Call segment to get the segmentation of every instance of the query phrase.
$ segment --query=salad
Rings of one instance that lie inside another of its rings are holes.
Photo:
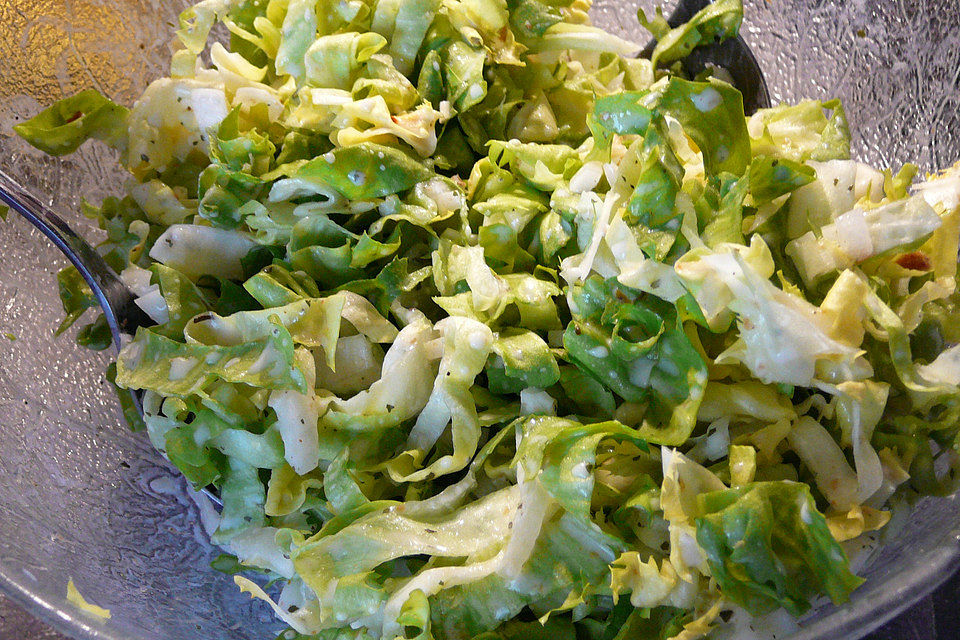
[[[717,72],[684,78],[679,62],[697,46],[735,36],[742,20],[741,0],[718,0],[675,29],[659,14],[638,19],[659,41],[649,59],[635,57],[641,47],[589,25],[589,0],[204,0],[182,13],[169,76],[154,81],[130,109],[89,90],[60,101],[15,129],[31,144],[53,155],[70,153],[91,137],[115,149],[129,175],[120,195],[83,209],[107,234],[99,249],[152,321],[128,341],[107,374],[117,387],[142,393],[142,416],[127,393],[119,394],[126,415],[196,488],[213,487],[223,502],[212,540],[226,551],[213,563],[290,627],[281,638],[336,640],[689,639],[733,633],[756,617],[790,621],[825,597],[841,604],[860,583],[849,562],[918,496],[953,492],[960,430],[960,321],[956,281],[960,212],[960,174],[956,168],[918,179],[916,166],[876,169],[851,159],[848,127],[840,102],[804,101],[744,114],[742,95]],[[76,269],[58,273],[66,329],[97,304]],[[111,342],[101,316],[78,331],[80,343],[102,350]]]

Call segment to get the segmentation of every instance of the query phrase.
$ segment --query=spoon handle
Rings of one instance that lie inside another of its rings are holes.
[[[25,188],[0,169],[0,201],[27,220],[49,238],[79,272],[88,285],[102,310],[117,348],[121,348],[121,335],[135,331],[143,314],[135,304],[133,294],[90,244],[77,234],[56,214]]]

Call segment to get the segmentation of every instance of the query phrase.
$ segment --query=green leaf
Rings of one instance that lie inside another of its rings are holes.
[[[595,526],[567,513],[543,527],[528,559],[516,581],[494,574],[471,582],[445,589],[431,599],[431,609],[434,635],[439,638],[452,639],[475,636],[500,627],[503,618],[514,618],[525,606],[550,603],[544,609],[548,609],[563,602],[573,589],[583,589],[609,581],[609,564],[614,558],[619,545],[617,541],[604,534]],[[584,545],[588,545],[593,553],[583,553]]]
[[[383,35],[389,42],[388,49],[398,70],[402,73],[408,75],[412,72],[416,58],[429,28],[441,4],[439,0],[415,0],[406,2],[393,2],[381,1],[376,3],[371,22],[371,29]]]
[[[222,503],[220,525],[211,538],[215,542],[225,542],[240,533],[253,527],[263,526],[265,522],[263,509],[265,498],[265,490],[258,476],[256,468],[236,459],[228,458],[220,491]]]
[[[616,401],[613,394],[594,377],[585,373],[575,366],[561,366],[560,371],[560,384],[570,400],[575,404],[580,415],[595,416],[602,418],[608,418],[612,416],[616,406]]]
[[[315,7],[316,3],[309,0],[294,0],[288,4],[279,33],[280,37],[276,51],[275,67],[278,74],[288,74],[301,81],[305,74],[304,61],[307,51],[316,38],[318,23]]]
[[[216,135],[210,135],[210,157],[226,169],[235,172],[245,172],[249,177],[256,176],[269,171],[276,149],[270,139],[255,129],[241,130],[240,119],[240,110],[239,106],[232,109],[217,128]]]
[[[670,63],[687,57],[695,47],[722,41],[737,35],[743,16],[742,0],[715,0],[697,12],[687,23],[675,28],[670,28],[662,16],[649,22],[642,10],[638,12],[638,17],[642,25],[649,30],[659,40],[651,56],[654,65],[661,63]]]
[[[653,118],[653,110],[641,104],[641,100],[647,92],[623,92],[601,97],[595,101],[593,115],[596,122],[604,129],[621,135],[632,134],[640,134],[646,131]]]
[[[650,256],[662,261],[673,247],[680,225],[680,212],[675,205],[683,173],[682,167],[666,138],[666,127],[661,117],[654,126],[649,127],[642,141],[634,143],[620,165],[621,183],[613,187],[629,193],[624,220],[631,229],[641,249]]]
[[[60,335],[76,322],[88,308],[97,307],[97,303],[89,286],[75,267],[70,266],[58,271],[57,276],[58,290],[61,303],[65,316],[55,331],[56,335]]]
[[[94,322],[83,327],[78,333],[76,339],[78,344],[84,347],[97,351],[101,351],[110,347],[113,343],[112,335],[108,324],[104,315],[100,314]]]
[[[352,85],[363,64],[387,45],[386,39],[379,34],[372,32],[363,33],[345,32],[317,36],[314,32],[306,37],[314,39],[305,53],[304,60],[306,83],[313,86],[348,90]]]
[[[737,89],[726,83],[714,79],[704,82],[694,82],[674,77],[670,77],[652,86],[649,91],[626,92],[598,99],[594,108],[594,116],[602,128],[621,134],[645,134],[657,120],[656,114],[670,116],[678,120],[686,133],[695,141],[702,154],[705,168],[710,173],[728,172],[738,175],[743,173],[750,161],[751,147],[743,110],[742,96]]]
[[[352,84],[351,95],[356,99],[364,99],[376,96],[381,97],[391,113],[403,113],[411,110],[421,102],[421,98],[413,84],[392,64],[390,58],[377,55],[366,62],[364,70],[364,77],[359,78]]]
[[[198,215],[208,220],[215,226],[227,229],[237,228],[243,221],[244,213],[242,208],[244,204],[259,197],[262,185],[262,181],[245,172],[232,170],[220,164],[211,164],[200,174],[198,194],[199,198]]]
[[[324,493],[330,504],[330,509],[333,514],[338,515],[349,512],[362,506],[369,502],[354,477],[355,465],[349,461],[349,449],[344,449],[342,453],[336,457],[324,473],[323,480]]]
[[[428,599],[422,591],[414,590],[403,605],[396,621],[404,627],[404,638],[412,640],[434,640],[431,631],[430,608]]]
[[[313,295],[304,289],[303,285],[285,268],[277,264],[273,264],[263,268],[260,272],[252,276],[244,282],[243,287],[263,308],[279,307]]]
[[[221,553],[210,562],[210,567],[216,571],[229,575],[234,575],[247,572],[267,573],[266,571],[254,566],[251,566],[240,563],[236,556],[229,554]]]
[[[432,49],[424,56],[417,82],[417,91],[420,97],[430,103],[435,108],[439,107],[440,102],[446,97],[443,72],[441,66],[441,58],[438,50]]]
[[[837,100],[827,102],[804,101],[794,105],[781,105],[772,108],[758,110],[751,118],[751,131],[760,132],[758,136],[751,135],[751,147],[754,154],[789,159],[798,162],[809,160],[823,161],[850,158],[850,135],[842,104]]]
[[[112,102],[93,89],[88,89],[70,97],[58,101],[29,120],[13,127],[15,132],[34,147],[52,155],[63,155],[74,152],[82,143],[93,137],[117,148],[125,146],[127,133],[126,124],[128,109]]]
[[[157,333],[175,339],[182,338],[184,327],[194,317],[208,310],[208,304],[205,297],[191,280],[176,270],[155,262],[150,268],[151,274],[151,284],[158,285],[167,307],[168,315],[168,321],[152,330]]]
[[[554,144],[521,143],[515,140],[509,142],[492,140],[488,145],[490,159],[499,168],[508,168],[514,177],[522,177],[531,187],[543,191],[553,191],[562,186],[566,186],[569,180],[583,164],[576,150],[566,145]]]
[[[565,330],[563,338],[568,357],[578,368],[627,401],[646,404],[646,412],[637,428],[640,436],[654,443],[676,446],[686,441],[695,426],[697,409],[703,396],[707,378],[706,365],[686,335],[673,307],[651,296],[640,298],[611,280],[605,282],[597,276],[592,276],[582,286],[572,287],[571,296],[577,312]]]
[[[276,260],[285,257],[285,251],[283,247],[271,246],[257,245],[248,252],[241,260],[241,264],[246,278],[249,279],[265,268],[272,264]]]
[[[198,490],[220,480],[223,473],[224,455],[208,446],[208,441],[230,426],[227,422],[206,409],[198,413],[191,423],[179,423],[164,434],[164,451],[170,460]]]
[[[606,438],[629,441],[643,449],[647,447],[646,442],[631,428],[615,421],[587,424],[582,424],[572,420],[550,416],[532,416],[514,423],[521,436],[514,463],[523,469],[526,477],[536,477],[550,495],[561,504],[568,513],[587,521],[590,517],[590,508],[595,482],[594,470],[597,445]]]
[[[559,8],[543,3],[538,0],[510,0],[507,4],[510,11],[510,25],[522,41],[530,39],[542,37],[548,28],[557,23],[562,21],[563,17]]]
[[[703,156],[704,167],[708,173],[728,172],[739,176],[744,172],[750,161],[751,153],[750,141],[744,116],[742,96],[736,88],[724,82],[712,79],[707,82],[693,82],[677,78],[670,78],[660,91],[650,90],[656,97],[656,109],[677,119],[683,127],[685,133],[693,139]]]
[[[749,188],[751,196],[756,204],[760,204],[771,201],[781,196],[794,191],[800,187],[811,182],[816,179],[816,172],[810,167],[786,158],[772,158],[768,156],[758,156],[753,159],[749,168]]]
[[[530,621],[522,621],[515,619],[509,620],[493,631],[474,636],[471,640],[577,640],[576,629],[572,621],[568,618],[552,617],[544,622],[538,620]]]
[[[753,482],[743,487],[698,495],[697,502],[702,515],[696,519],[697,540],[706,554],[711,571],[725,597],[745,608],[756,616],[782,606],[795,616],[808,611],[812,597],[824,592],[837,604],[845,603],[850,593],[864,581],[851,573],[843,550],[832,536],[823,516],[817,509],[808,487],[804,484],[786,481]]]
[[[294,177],[329,186],[350,200],[361,200],[380,197],[404,191],[434,175],[421,162],[394,148],[369,142],[364,142],[352,146],[338,148],[308,162],[295,171]]]
[[[483,100],[487,91],[487,83],[483,76],[483,70],[486,57],[485,51],[481,48],[475,48],[463,41],[455,41],[441,51],[441,55],[444,83],[446,88],[447,98],[458,112],[466,111]]]
[[[126,196],[121,199],[113,197],[106,197],[99,208],[84,202],[82,207],[85,217],[96,219],[99,227],[106,232],[107,240],[99,245],[99,251],[109,266],[119,273],[130,263],[143,264],[147,248],[159,237],[162,229],[158,226],[149,222],[145,213],[131,196]]]
[[[722,174],[719,178],[720,186],[719,190],[720,202],[714,217],[705,225],[702,235],[703,241],[710,247],[714,247],[721,243],[733,243],[742,244],[744,240],[742,231],[743,205],[750,183],[749,177],[736,178],[730,174]]]
[[[179,343],[150,330],[141,328],[132,342],[121,350],[117,363],[117,382],[121,387],[133,389],[149,389],[162,394],[185,395],[198,392],[215,380],[249,384],[261,388],[303,390],[305,385],[303,374],[294,366],[293,341],[288,331],[282,324],[274,323],[271,331],[266,337],[233,346],[219,346]]]
[[[425,267],[415,271],[409,271],[409,259],[404,257],[391,260],[378,274],[375,278],[370,279],[354,280],[340,286],[340,290],[347,290],[361,295],[370,300],[382,315],[387,315],[392,304],[396,300],[403,294],[411,291],[430,275],[430,267]]]
[[[544,389],[556,383],[560,377],[559,368],[547,345],[540,336],[530,330],[510,328],[500,332],[493,346],[493,351],[503,361],[503,366],[487,368],[488,377],[500,370],[503,378],[495,387],[491,378],[491,389],[496,393],[515,393],[530,387]]]
[[[290,264],[294,269],[304,271],[321,286],[326,289],[338,286],[363,276],[363,270],[352,266],[356,236],[326,216],[315,216],[302,219],[293,227],[287,249]]]
[[[205,0],[183,10],[178,17],[179,29],[177,33],[178,38],[188,50],[194,54],[198,54],[204,49],[210,31],[214,24],[224,16],[229,8],[229,2],[225,0]]]
[[[108,366],[105,375],[106,379],[116,393],[125,420],[131,431],[136,432],[143,431],[146,427],[142,415],[129,390],[119,387],[116,383],[116,379],[117,367],[115,362],[111,362]]]
[[[401,245],[401,236],[399,225],[390,236],[383,242],[374,239],[365,232],[360,237],[352,249],[350,265],[353,268],[364,268],[374,262],[391,257],[397,252]]]

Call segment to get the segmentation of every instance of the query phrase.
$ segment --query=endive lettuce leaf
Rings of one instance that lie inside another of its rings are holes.
[[[14,131],[32,145],[51,155],[61,155],[71,153],[87,140],[93,138],[98,139],[112,146],[123,147],[126,143],[125,127],[129,109],[114,103],[91,88],[60,101],[51,106],[27,121],[14,126]]]
[[[694,15],[684,24],[672,29],[660,13],[649,22],[644,14],[640,12],[640,22],[659,40],[651,55],[653,63],[662,62],[667,64],[686,57],[697,46],[718,42],[737,35],[743,16],[743,6],[741,0],[717,0],[710,3]]]
[[[809,609],[811,596],[822,591],[838,603],[846,601],[850,594],[862,581],[848,571],[843,550],[833,538],[807,487],[800,483],[780,482],[758,482],[740,488],[702,494],[697,501],[702,514],[697,520],[697,539],[704,550],[713,575],[725,595],[755,614],[781,606],[797,615]]]

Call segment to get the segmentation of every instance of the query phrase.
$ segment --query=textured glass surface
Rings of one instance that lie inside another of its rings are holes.
[[[29,225],[13,215],[0,226],[0,588],[54,626],[75,637],[144,640],[199,638],[272,638],[278,627],[268,609],[239,594],[228,577],[207,568],[216,553],[206,541],[200,510],[176,472],[152,450],[145,437],[127,431],[102,375],[108,354],[92,354],[51,333],[60,316],[53,274],[66,263]],[[917,159],[925,170],[945,166],[960,158],[960,3],[937,0],[748,0],[744,34],[765,70],[774,99],[841,96],[854,132],[855,155],[883,166]],[[82,196],[96,201],[116,189],[115,159],[94,144],[61,161],[45,157],[11,136],[10,127],[58,97],[92,85],[120,102],[130,103],[151,77],[162,74],[179,2],[168,0],[0,0],[0,166],[49,199],[78,231],[92,236],[92,227],[76,212]],[[796,640],[860,637],[930,590],[957,565],[960,554],[960,500],[925,500],[904,528],[863,573],[869,579],[845,609],[818,609]],[[594,14],[601,25],[632,34],[634,3],[599,0]],[[88,599],[112,610],[113,618],[101,624],[64,602],[68,576]]]

